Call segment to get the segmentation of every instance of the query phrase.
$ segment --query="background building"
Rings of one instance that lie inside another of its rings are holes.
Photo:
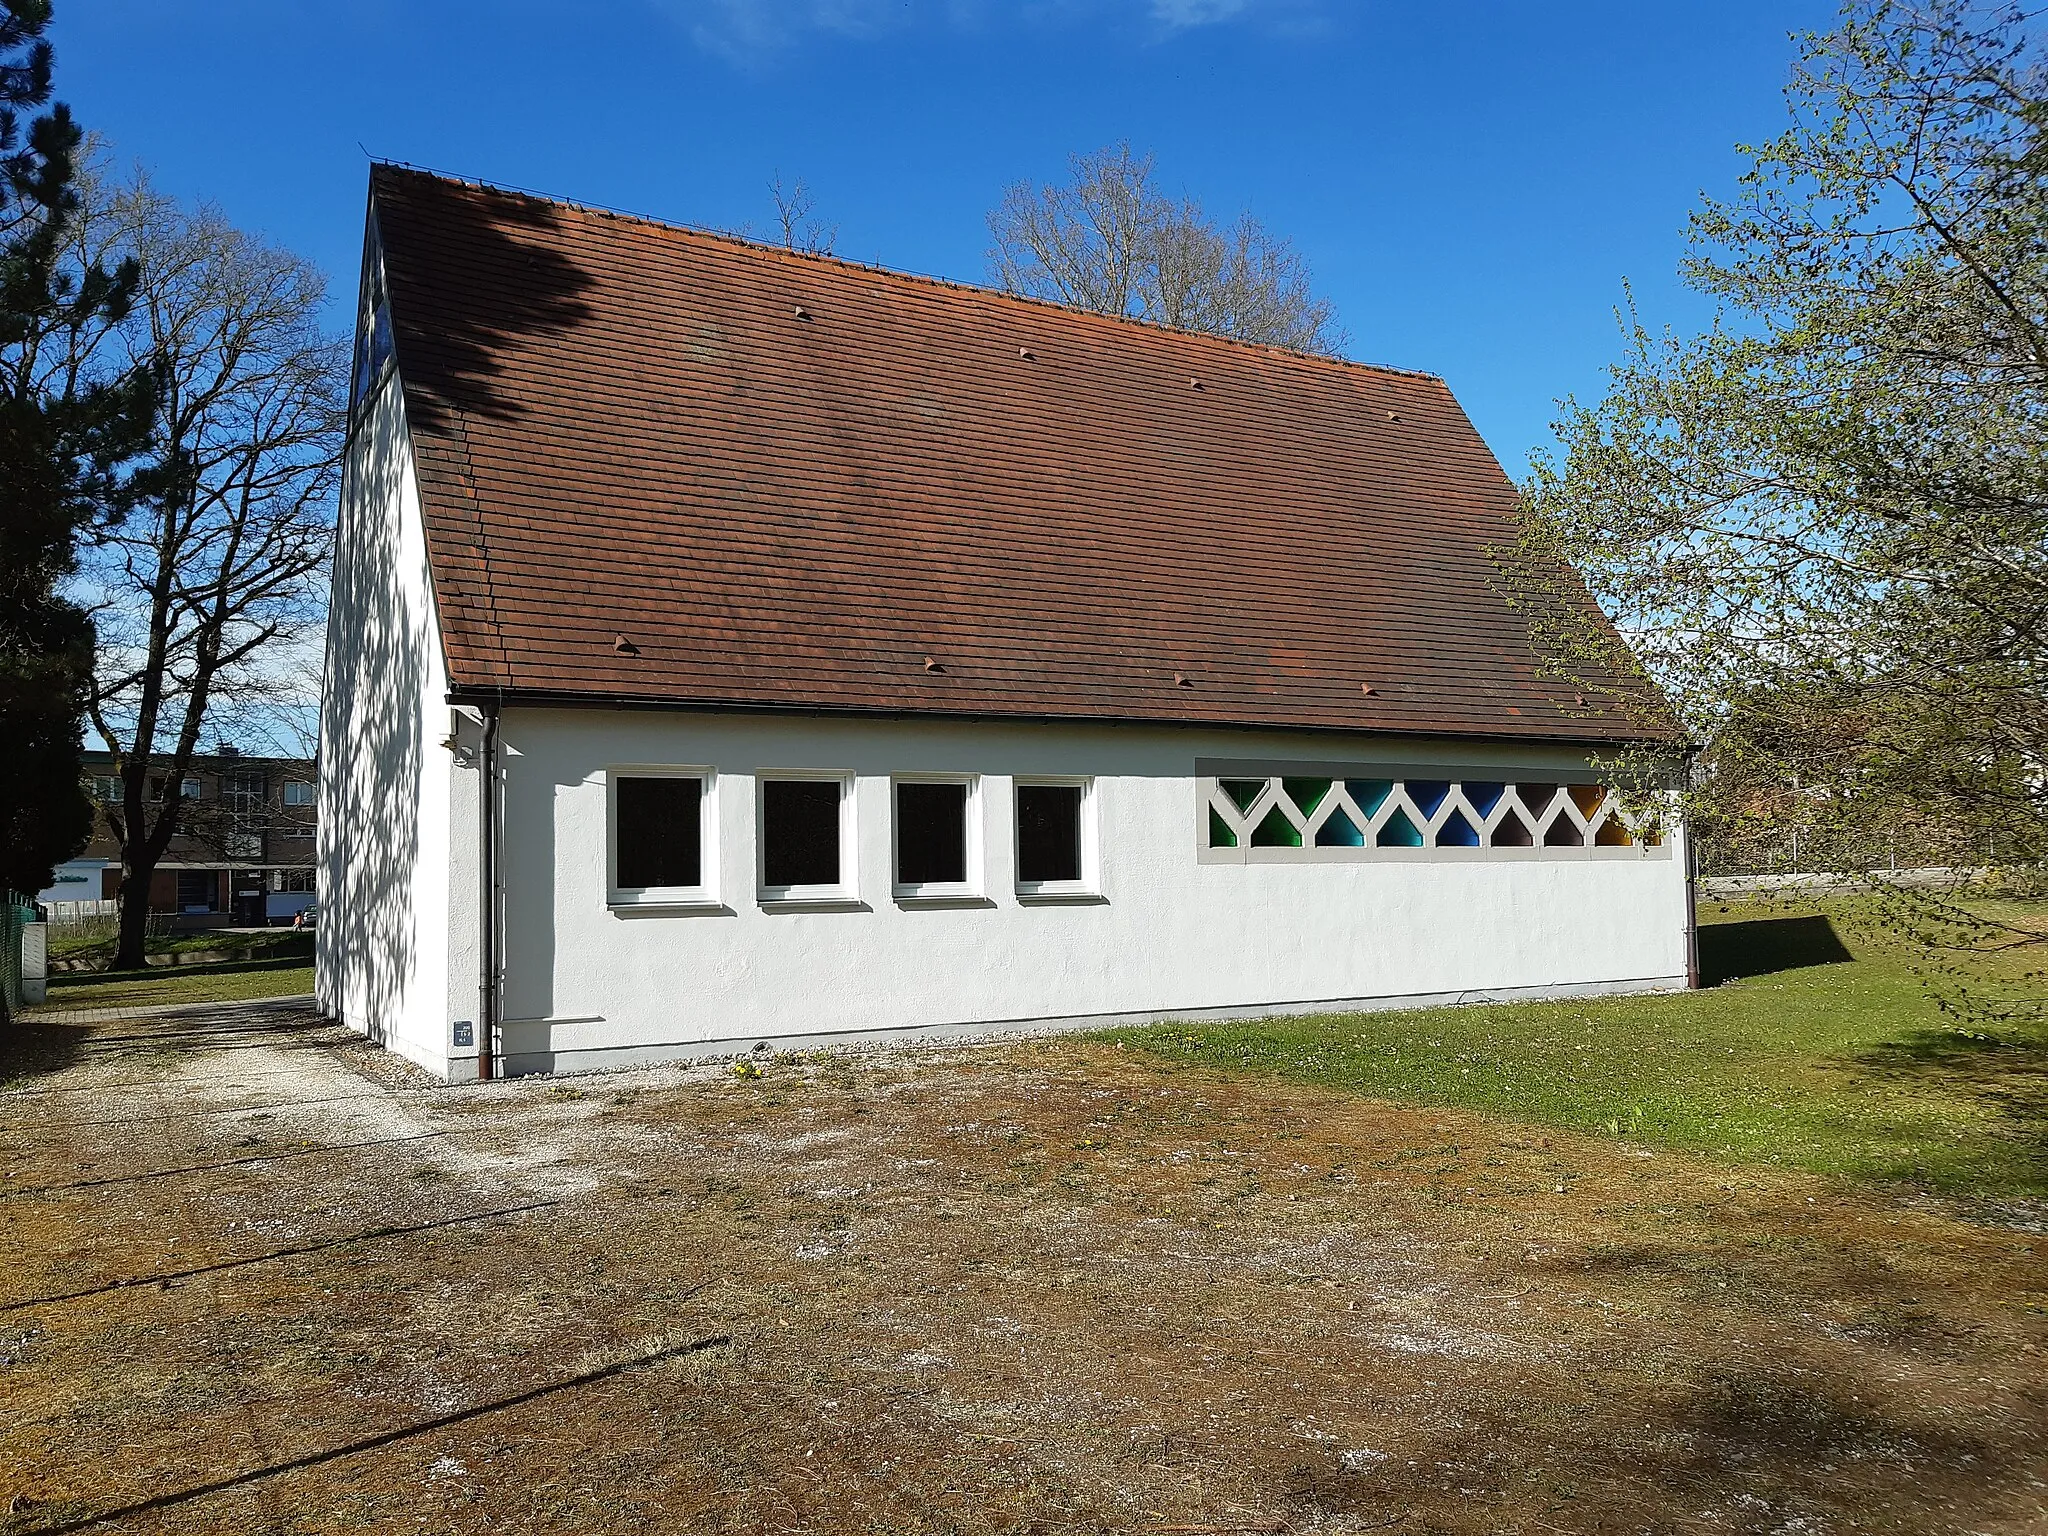
[[[180,926],[246,926],[287,922],[314,899],[317,820],[314,764],[307,759],[249,756],[225,745],[214,754],[194,758],[189,774],[174,786],[158,774],[148,788],[153,807],[171,792],[185,798],[179,828],[152,877],[151,912],[175,918]],[[90,750],[83,756],[89,788],[98,809],[92,841],[77,858],[60,867],[51,886],[37,896],[42,904],[113,900],[118,896],[122,874],[120,848],[107,819],[108,808],[118,808],[122,791],[113,754]]]

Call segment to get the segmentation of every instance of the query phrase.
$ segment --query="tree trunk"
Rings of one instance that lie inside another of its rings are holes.
[[[142,969],[146,965],[145,950],[155,860],[151,858],[146,869],[139,866],[133,855],[143,850],[131,850],[124,859],[124,871],[119,893],[119,934],[117,948],[111,969],[118,971]]]

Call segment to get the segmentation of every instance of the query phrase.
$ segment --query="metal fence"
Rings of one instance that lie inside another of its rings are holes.
[[[22,937],[24,929],[36,918],[30,897],[9,891],[4,893],[4,905],[0,905],[0,1015],[11,1016],[22,1004]]]

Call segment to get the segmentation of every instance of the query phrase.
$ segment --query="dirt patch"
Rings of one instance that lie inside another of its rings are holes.
[[[0,1529],[168,1531],[1496,1531],[2017,1532],[2048,1528],[2048,1292],[2035,1234],[1845,1185],[1727,1168],[1452,1112],[1407,1110],[1287,1084],[1241,1082],[1082,1042],[767,1063],[757,1080],[707,1068],[432,1089],[288,1006],[96,1025],[1,1098],[0,1359],[10,1412],[0,1427]]]

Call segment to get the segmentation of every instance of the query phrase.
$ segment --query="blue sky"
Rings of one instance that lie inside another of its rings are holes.
[[[332,275],[339,326],[354,294],[367,153],[693,224],[766,229],[771,175],[805,179],[844,256],[976,282],[984,278],[985,214],[1010,181],[1059,177],[1066,155],[1124,138],[1156,153],[1163,182],[1226,216],[1247,209],[1300,247],[1351,336],[1351,356],[1442,373],[1518,479],[1564,394],[1596,395],[1618,344],[1613,312],[1629,279],[1648,320],[1694,327],[1704,312],[1675,282],[1686,214],[1702,189],[1727,191],[1742,166],[1733,146],[1778,132],[1793,30],[1828,26],[1832,4],[1389,3],[1385,0],[578,0],[58,0],[58,93],[125,160],[140,160],[168,192],[218,203],[237,222],[310,256]]]

